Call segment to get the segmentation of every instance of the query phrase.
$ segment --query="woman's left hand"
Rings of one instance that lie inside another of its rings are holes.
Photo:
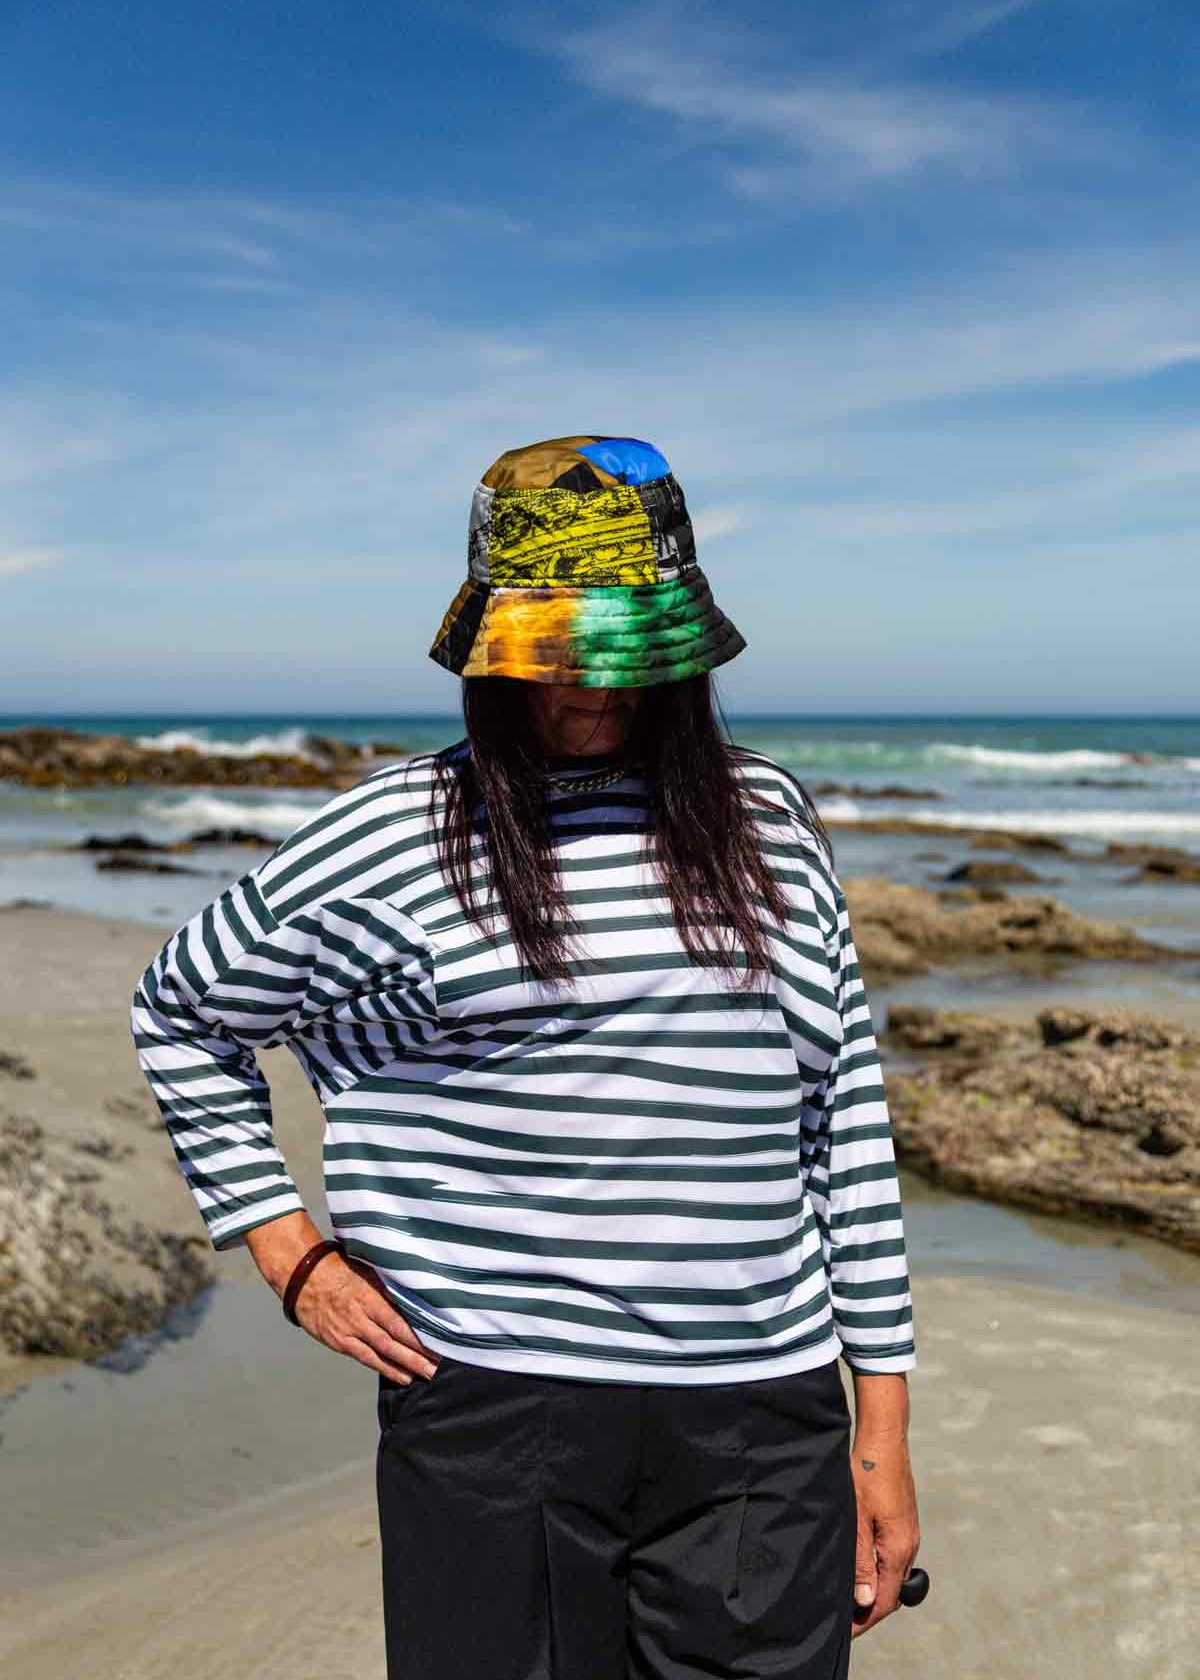
[[[899,1590],[912,1565],[919,1547],[920,1535],[915,1488],[906,1435],[898,1433],[876,1436],[855,1434],[852,1452],[852,1467],[857,1503],[857,1547],[852,1638],[861,1635],[899,1607]]]

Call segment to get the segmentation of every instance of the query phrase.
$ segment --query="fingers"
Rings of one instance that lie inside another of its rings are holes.
[[[403,1336],[394,1334],[380,1322],[364,1313],[354,1332],[357,1338],[368,1345],[379,1357],[410,1374],[414,1373],[430,1379],[437,1371],[436,1357],[430,1356],[417,1340],[410,1327],[397,1315],[392,1316],[404,1332]]]
[[[889,1614],[898,1607],[900,1586],[907,1571],[907,1566],[902,1559],[885,1554],[879,1556],[875,1600],[875,1612],[878,1619]]]
[[[367,1367],[407,1386],[415,1380],[411,1372],[403,1369],[378,1355],[370,1345],[355,1337],[348,1337],[341,1351],[354,1358]]]
[[[857,1528],[857,1537],[854,1596],[855,1604],[860,1610],[871,1606],[876,1599],[878,1574],[875,1558],[873,1527],[860,1517]]]
[[[409,1325],[378,1289],[375,1274],[354,1260],[321,1278],[321,1267],[301,1295],[298,1313],[302,1327],[333,1351],[348,1355],[399,1382],[408,1384],[415,1376],[430,1379],[438,1369],[438,1356],[425,1349]]]
[[[866,1536],[859,1526],[855,1576],[855,1605],[852,1620],[852,1638],[862,1634],[900,1607],[899,1591],[916,1555],[920,1533],[907,1527],[890,1530],[876,1528],[872,1535]]]

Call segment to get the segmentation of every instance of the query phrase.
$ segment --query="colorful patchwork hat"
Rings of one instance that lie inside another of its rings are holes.
[[[747,644],[716,605],[696,558],[693,533],[683,494],[664,457],[649,443],[632,438],[581,436],[548,440],[506,452],[488,469],[473,495],[466,578],[443,619],[429,657],[461,676],[498,676],[599,687],[640,686],[703,674],[731,659]]]

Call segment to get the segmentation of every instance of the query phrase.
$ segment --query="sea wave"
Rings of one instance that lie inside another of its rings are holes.
[[[202,794],[190,795],[176,802],[161,798],[147,800],[139,807],[142,814],[171,828],[196,829],[211,827],[238,827],[259,829],[273,839],[283,839],[304,822],[332,796],[327,791],[316,794],[311,802],[303,803],[299,800],[268,800],[260,802]]]
[[[813,796],[819,813],[824,819],[849,822],[857,821],[864,815],[862,807],[854,801],[848,798],[836,796],[827,797]]]
[[[233,797],[196,793],[175,801],[159,797],[148,799],[139,806],[140,813],[153,820],[180,829],[215,827],[250,827],[260,829],[274,838],[284,838],[305,821],[331,796],[328,792],[314,792],[311,803],[277,799],[254,802],[254,794]],[[864,814],[860,804],[847,798],[833,797],[815,800],[821,816],[833,820],[851,822],[859,820]]]
[[[1074,834],[1102,839],[1126,839],[1132,836],[1180,837],[1200,834],[1200,812],[1175,812],[1148,810],[1081,810],[1040,811],[999,809],[985,812],[947,811],[933,806],[888,813],[920,822],[927,822],[965,829],[1001,830],[1058,835]]]
[[[308,732],[300,728],[289,728],[270,734],[260,734],[242,742],[213,738],[207,730],[168,730],[156,735],[136,736],[138,746],[155,750],[172,751],[189,748],[204,753],[235,757],[250,757],[266,754],[311,758],[307,745]]]
[[[1133,754],[1092,749],[1040,750],[999,749],[984,746],[942,742],[929,743],[925,751],[928,759],[969,763],[985,769],[1008,770],[1055,773],[1117,768],[1140,762]]]

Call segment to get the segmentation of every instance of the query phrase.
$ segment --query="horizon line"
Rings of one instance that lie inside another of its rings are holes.
[[[419,708],[363,710],[321,710],[296,707],[283,710],[209,710],[197,707],[179,711],[151,708],[136,711],[117,708],[54,711],[0,710],[0,722],[11,719],[40,720],[49,723],[66,719],[130,721],[149,718],[177,721],[202,719],[210,721],[279,721],[307,717],[350,721],[411,718],[463,722],[461,711],[426,711]],[[904,720],[1011,720],[1065,718],[1101,721],[1156,720],[1200,722],[1200,711],[1107,711],[1043,709],[1020,711],[991,710],[981,711],[904,711],[880,710],[860,711],[758,710],[726,709],[726,717],[748,720],[834,720],[851,721],[889,719]]]

